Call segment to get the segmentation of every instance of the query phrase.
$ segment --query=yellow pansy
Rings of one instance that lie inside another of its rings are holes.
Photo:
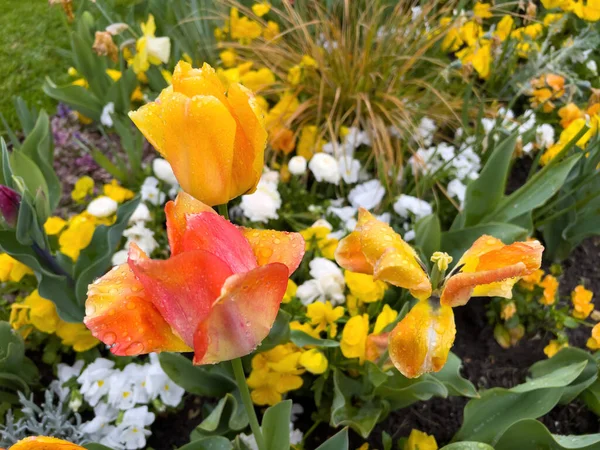
[[[37,330],[50,334],[56,332],[57,327],[61,321],[56,310],[54,303],[49,300],[44,298],[39,295],[38,290],[34,290],[29,296],[24,299],[23,304],[28,307],[29,317],[29,321]]]
[[[491,6],[490,4],[486,3],[476,2],[473,8],[473,15],[478,18],[483,19],[492,17],[493,15],[490,10]]]
[[[288,283],[285,294],[282,300],[282,303],[289,303],[296,295],[297,290],[298,286],[297,285],[293,280],[289,279],[288,278]]]
[[[306,251],[313,250],[318,248],[323,257],[332,260],[334,259],[334,255],[339,241],[337,239],[328,237],[332,230],[325,226],[313,226],[299,232],[305,240]]]
[[[60,321],[56,330],[56,335],[62,340],[62,344],[73,348],[77,352],[83,352],[89,350],[99,344],[99,340],[92,336],[91,331],[82,323],[73,323]]]
[[[593,327],[591,334],[591,336],[587,341],[586,345],[589,349],[593,350],[597,350],[600,349],[600,322]]]
[[[306,351],[301,355],[299,360],[299,364],[303,367],[309,372],[313,374],[318,375],[323,373],[327,370],[328,366],[328,361],[326,357],[322,352],[317,349],[311,349]]]
[[[367,303],[375,302],[380,300],[384,297],[387,286],[385,282],[374,279],[373,275],[353,272],[346,270],[344,274],[345,281],[352,295],[356,297],[360,302]]]
[[[398,316],[398,312],[394,310],[388,305],[386,304],[383,308],[382,312],[378,315],[374,327],[373,334],[380,334],[386,327],[394,322]]]
[[[318,128],[314,125],[308,125],[301,128],[300,136],[296,151],[297,155],[304,157],[308,162],[314,154],[322,151],[322,148],[326,141],[319,137]]]
[[[14,282],[19,282],[24,276],[29,274],[33,274],[33,272],[29,267],[5,253],[0,253],[0,282],[5,282],[9,281]]]
[[[94,187],[94,181],[91,177],[87,176],[83,176],[77,180],[71,193],[71,197],[74,201],[78,202],[82,202],[88,195],[92,195]]]
[[[358,358],[361,365],[365,361],[366,342],[369,330],[369,318],[367,314],[362,314],[364,315],[352,317],[346,324],[342,332],[341,347],[342,354],[349,359]]]
[[[325,303],[317,302],[308,305],[306,315],[311,321],[311,325],[315,327],[315,331],[320,332],[329,329],[329,337],[334,338],[337,334],[337,326],[336,321],[340,319],[344,314],[344,308],[340,306],[333,308],[331,302],[327,301]]]
[[[556,353],[558,353],[561,349],[569,346],[567,342],[562,343],[557,340],[551,340],[548,345],[544,347],[543,351],[545,355],[549,358],[553,357]]]
[[[405,444],[404,450],[437,450],[438,446],[435,437],[427,434],[416,429],[412,429],[408,439]]]
[[[259,17],[261,17],[265,15],[270,11],[271,5],[267,2],[259,2],[261,3],[256,3],[252,6],[252,10],[255,15]]]
[[[88,246],[91,241],[96,226],[94,220],[84,212],[70,219],[67,228],[62,233],[59,238],[60,252],[68,256],[74,261],[78,258],[80,251]]]
[[[594,309],[594,305],[592,302],[593,292],[587,289],[583,285],[579,285],[571,292],[571,299],[574,308],[572,313],[573,317],[580,319],[586,319],[591,313]]]
[[[67,223],[65,220],[57,216],[50,216],[44,224],[44,229],[47,235],[56,235],[60,233],[66,225]]]
[[[112,180],[110,184],[105,184],[103,188],[103,193],[118,203],[121,203],[127,200],[131,199],[135,196],[134,192],[119,185],[118,180]]]
[[[232,49],[227,49],[219,53],[219,56],[225,67],[229,68],[235,66],[235,65],[237,61],[237,53]]]

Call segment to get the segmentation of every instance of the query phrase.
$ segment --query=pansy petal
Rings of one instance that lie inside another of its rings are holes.
[[[359,233],[355,231],[351,233],[340,241],[339,242],[335,252],[335,259],[338,264],[345,269],[354,272],[368,274],[373,274],[373,267],[366,259],[362,251],[360,237]]]
[[[130,246],[128,263],[136,277],[144,288],[148,299],[152,302],[161,315],[181,337],[187,345],[193,346],[195,331],[199,322],[205,319],[209,313],[212,305],[221,293],[221,289],[226,279],[232,275],[232,271],[226,263],[213,254],[201,250],[181,253],[166,260],[152,260],[133,242]]]
[[[203,250],[213,254],[228,264],[233,273],[246,272],[257,267],[256,258],[250,245],[240,230],[229,221],[218,215],[205,212],[187,216],[186,230],[183,237],[182,244],[183,253],[198,250]]]
[[[277,315],[281,301],[287,289],[288,267],[280,263],[271,263],[248,272],[231,276],[224,284],[220,298],[216,301],[209,316],[198,325],[194,339],[194,364],[200,365],[220,362],[244,356],[252,352],[269,333]]]
[[[208,212],[216,214],[213,208],[201,202],[185,192],[181,190],[174,201],[169,201],[165,206],[165,210],[167,225],[167,233],[172,255],[181,252],[181,243],[187,224],[186,216],[192,214],[198,214],[202,212]]]
[[[487,285],[505,280],[524,276],[527,272],[527,266],[523,263],[518,263],[513,265],[492,270],[468,273],[460,273],[453,276],[445,283],[441,298],[441,304],[453,307],[465,305],[472,295],[475,287],[481,285]],[[491,295],[498,295],[502,292],[495,289]]]
[[[394,365],[403,375],[409,378],[414,378],[428,372],[436,372],[442,369],[446,362],[450,349],[453,344],[456,332],[453,312],[451,308],[447,306],[436,307],[427,300],[420,300],[411,310],[397,325],[391,333],[389,339],[389,354]]]
[[[169,324],[163,319],[159,312],[148,298],[142,285],[136,278],[127,263],[114,268],[109,272],[89,286],[86,304],[86,315],[84,322],[95,337],[111,347],[111,353],[122,356],[131,356],[145,353],[165,351],[180,352],[191,350],[179,337],[175,335]]]
[[[374,279],[382,280],[391,284],[408,289],[414,297],[423,300],[430,297],[432,289],[431,284],[427,275],[411,256],[407,256],[403,253],[394,248],[390,248],[378,259],[375,265],[373,273]]]
[[[303,237],[298,233],[294,233],[269,230],[261,230],[246,228],[240,228],[243,235],[249,243],[256,258],[258,265],[261,266],[275,262],[279,262],[287,266],[290,275],[297,269],[302,260],[305,250],[305,245]]]

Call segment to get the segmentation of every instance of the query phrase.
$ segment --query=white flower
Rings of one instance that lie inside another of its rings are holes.
[[[553,127],[549,124],[543,124],[538,126],[536,130],[536,142],[538,146],[542,149],[549,148],[554,144],[555,132]]]
[[[87,207],[86,211],[91,215],[98,218],[103,218],[108,217],[116,213],[118,207],[118,203],[110,197],[105,196],[101,196],[91,201]]]
[[[145,382],[145,388],[150,398],[153,399],[160,397],[161,401],[166,405],[174,407],[179,405],[185,392],[183,388],[173,382],[163,370],[160,364],[157,354],[153,353],[150,356],[151,363],[147,372]]]
[[[146,228],[143,222],[136,222],[135,224],[123,232],[123,235],[127,240],[126,248],[128,248],[130,243],[135,242],[148,256],[158,247],[158,243],[154,238],[154,231]]]
[[[155,158],[152,163],[153,172],[156,177],[160,180],[170,185],[177,185],[178,183],[172,168],[170,164],[167,160],[160,158]]]
[[[154,57],[158,59],[163,63],[167,63],[169,61],[170,51],[170,39],[167,37],[154,37],[146,36],[146,47],[149,57]]]
[[[128,410],[124,413],[123,420],[117,427],[118,441],[127,449],[138,449],[146,447],[146,438],[152,433],[145,428],[153,423],[155,419],[155,414],[148,412],[148,406],[140,406],[142,407],[133,408]]]
[[[256,191],[252,194],[242,196],[240,206],[244,216],[253,221],[267,223],[269,219],[276,219],[279,217],[277,212],[281,206],[282,200],[277,188],[277,184],[264,180],[262,177],[258,184]]]
[[[334,184],[339,184],[341,175],[339,170],[338,163],[334,157],[325,153],[318,153],[313,156],[309,163],[309,168],[315,177],[316,180],[320,182],[323,181]]]
[[[91,406],[96,406],[101,398],[109,392],[109,380],[114,370],[113,371],[114,362],[103,358],[99,358],[87,366],[85,369],[77,379],[77,383],[81,384],[80,392]]]
[[[92,420],[82,424],[81,431],[92,436],[96,441],[101,439],[113,428],[109,425],[119,416],[119,411],[103,401],[94,407],[94,417]]]
[[[427,117],[423,117],[420,122],[416,132],[418,136],[424,145],[428,146],[432,144],[434,134],[437,129],[435,122],[431,119]]]
[[[123,249],[114,253],[112,257],[111,262],[113,266],[121,265],[126,263],[128,258],[128,251],[127,249]]]
[[[359,172],[361,168],[361,164],[358,160],[344,156],[343,156],[338,159],[339,171],[341,176],[345,182],[349,184],[357,182],[359,177]]]
[[[291,174],[299,176],[305,174],[307,167],[307,163],[306,159],[302,156],[293,156],[289,161],[288,165],[288,169]]]
[[[466,187],[464,183],[457,179],[453,179],[448,185],[447,188],[447,192],[450,197],[456,197],[459,201],[462,207],[464,203],[466,195]]]
[[[315,258],[309,264],[310,270],[310,274],[313,279],[307,281],[298,287],[297,296],[303,304],[307,305],[316,301],[324,302],[329,299],[333,305],[344,303],[345,299],[344,293],[345,283],[342,271],[334,262],[324,258]]]
[[[52,381],[51,386],[55,391],[61,401],[64,401],[70,393],[70,389],[67,387],[63,387],[63,383],[64,384],[69,381],[73,378],[79,376],[84,365],[84,360],[78,360],[71,366],[61,363],[57,364],[57,380]]]
[[[141,187],[140,191],[142,200],[150,203],[154,205],[160,205],[165,202],[166,197],[164,193],[160,191],[158,187],[159,181],[156,177],[147,177],[144,181]]]
[[[379,205],[385,194],[385,190],[382,184],[376,179],[374,179],[356,186],[348,193],[348,199],[352,206],[356,208],[361,207],[370,210]]]
[[[417,220],[432,213],[432,208],[430,204],[416,197],[401,194],[393,205],[393,210],[403,218],[408,218],[411,212]]]
[[[137,222],[146,222],[151,219],[150,212],[148,208],[144,202],[140,202],[131,216],[129,220],[129,225]]]
[[[108,102],[103,108],[100,119],[101,124],[108,127],[112,127],[113,125],[113,121],[111,115],[112,114],[114,114],[114,103],[112,102]]]

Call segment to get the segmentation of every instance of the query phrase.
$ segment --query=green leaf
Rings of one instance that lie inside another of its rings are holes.
[[[224,437],[220,436],[212,436],[193,441],[179,448],[178,450],[232,450],[233,446],[229,440]]]
[[[416,246],[422,250],[424,261],[429,262],[430,256],[441,248],[441,228],[438,216],[434,213],[419,220],[415,225],[415,240]]]
[[[519,133],[513,133],[497,145],[481,171],[479,177],[468,185],[466,193],[464,212],[465,210],[465,226],[471,226],[480,223],[482,218],[495,209],[503,198],[506,187],[506,182],[509,172],[510,164]]]
[[[452,443],[441,448],[440,450],[495,450],[493,447],[485,443],[469,441],[458,442]]]
[[[91,242],[86,248],[82,250],[75,264],[74,272],[76,280],[75,292],[79,303],[84,304],[87,297],[88,286],[97,278],[105,274],[112,264],[112,257],[121,239],[123,232],[128,225],[129,219],[139,204],[140,198],[135,196],[135,198],[123,204],[118,208],[116,220],[111,226],[101,225],[95,229]]]
[[[233,391],[236,387],[235,381],[225,371],[225,369],[219,366],[194,366],[191,361],[181,354],[164,352],[159,354],[159,360],[163,369],[172,380],[188,392],[198,395],[210,397],[221,397],[227,393]]]
[[[540,422],[530,419],[525,419],[515,423],[505,431],[494,446],[495,450],[534,449],[557,450],[594,450],[600,448],[600,434],[594,434],[579,436],[561,436],[551,434],[547,428]],[[524,443],[528,444],[524,448]]]
[[[345,428],[339,432],[322,444],[315,450],[349,450],[349,445],[348,428]]]
[[[293,343],[299,347],[304,347],[309,345],[313,346],[326,347],[339,347],[340,343],[338,341],[326,339],[319,339],[315,338],[300,330],[290,330],[290,339]]]
[[[479,397],[477,390],[471,382],[460,375],[460,370],[463,362],[454,353],[450,352],[447,361],[442,370],[436,373],[430,375],[444,384],[448,390],[449,395],[458,396],[471,397],[469,398]]]
[[[263,416],[261,427],[266,446],[266,450],[290,450],[290,439],[289,426],[291,419],[292,400],[284,400],[267,409]]]

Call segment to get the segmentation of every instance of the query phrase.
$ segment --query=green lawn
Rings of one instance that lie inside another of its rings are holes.
[[[66,72],[69,64],[55,49],[60,48],[67,48],[69,40],[62,8],[58,6],[49,7],[48,0],[0,0],[0,109],[13,128],[20,129],[13,105],[13,97],[21,96],[31,105],[45,109],[52,114],[55,109],[55,102],[44,94],[41,87],[46,75],[61,84],[68,79]]]

